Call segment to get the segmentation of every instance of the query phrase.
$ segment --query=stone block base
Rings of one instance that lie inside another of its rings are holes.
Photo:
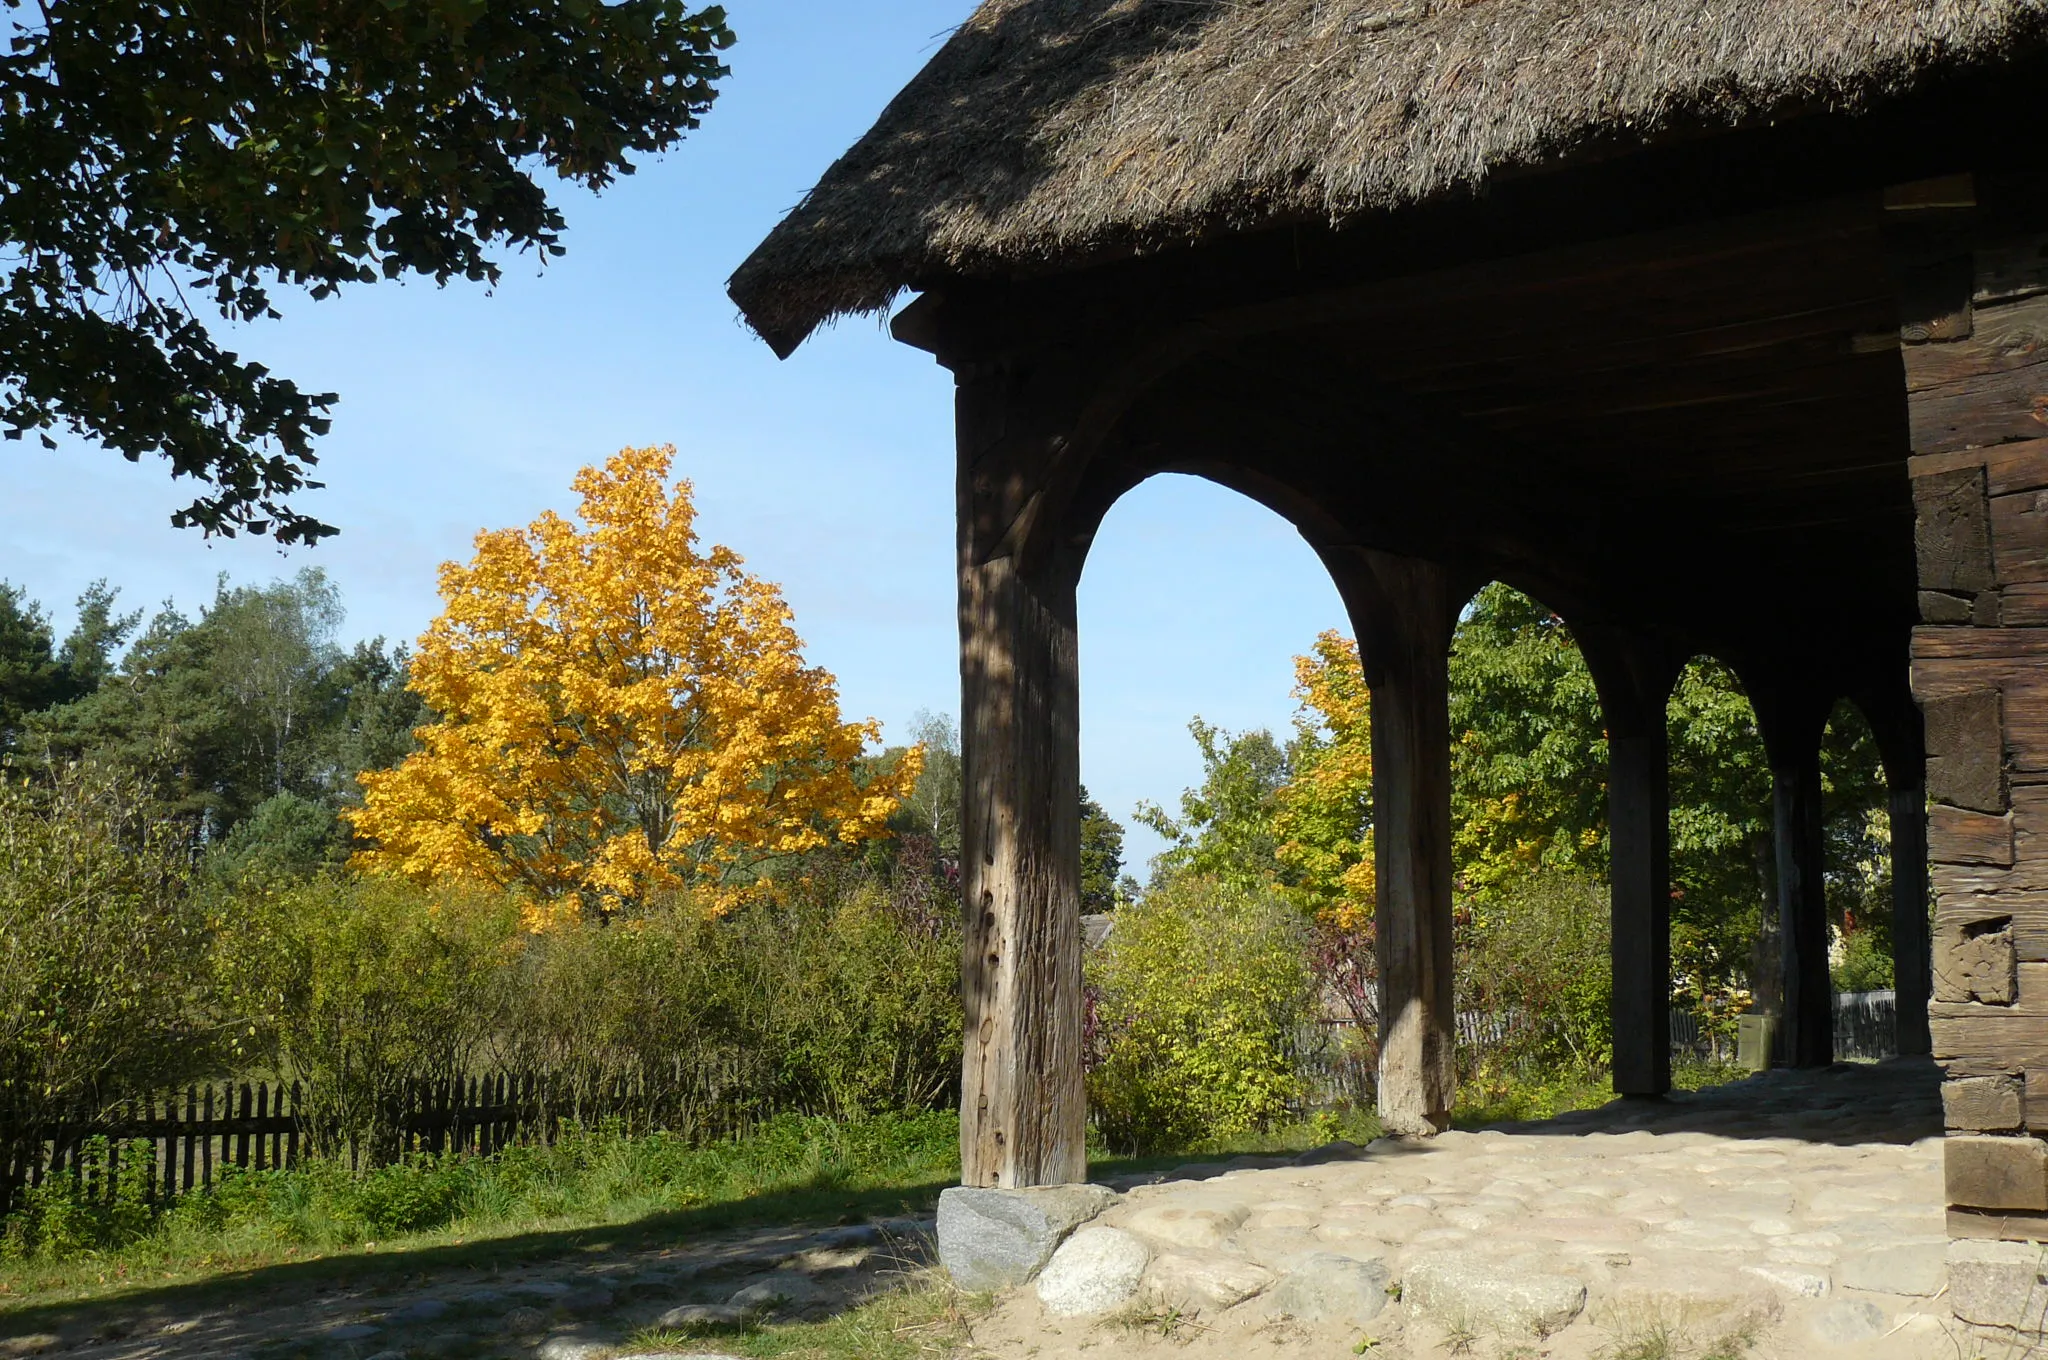
[[[1958,1320],[1977,1326],[1998,1328],[2035,1338],[2048,1331],[2048,1247],[2038,1243],[1979,1240],[1951,1242],[1947,1255],[1949,1304]]]
[[[1015,1190],[957,1187],[942,1191],[937,1211],[936,1232],[940,1262],[960,1288],[977,1291],[1015,1287],[1034,1278],[1073,1230],[1117,1202],[1118,1193],[1100,1185],[1072,1185]]]

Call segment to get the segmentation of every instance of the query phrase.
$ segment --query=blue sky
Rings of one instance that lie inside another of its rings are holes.
[[[24,441],[0,452],[0,574],[45,603],[61,630],[82,587],[104,575],[131,605],[203,604],[219,571],[248,582],[319,564],[339,583],[350,612],[346,636],[414,637],[436,611],[435,565],[467,554],[472,534],[573,505],[567,486],[576,469],[629,444],[673,443],[698,495],[702,530],[785,587],[812,660],[836,672],[848,715],[877,717],[897,736],[919,708],[956,713],[950,376],[869,321],[842,322],[781,363],[739,323],[724,278],[972,9],[971,0],[900,0],[874,7],[812,0],[733,0],[732,74],[699,133],[599,198],[567,194],[569,255],[546,268],[514,256],[499,289],[379,284],[321,303],[284,297],[285,320],[243,329],[235,344],[310,389],[341,393],[333,432],[320,448],[327,487],[301,505],[344,531],[317,548],[282,554],[266,540],[212,541],[168,528],[167,515],[192,497],[165,469],[70,443],[49,454]],[[1335,592],[1294,530],[1263,508],[1195,479],[1169,476],[1142,485],[1109,514],[1080,587],[1084,780],[1122,821],[1140,797],[1169,803],[1199,772],[1186,723],[1194,713],[1233,728],[1288,723],[1292,660],[1322,628],[1346,626]],[[1140,865],[1157,841],[1134,829],[1131,860]]]

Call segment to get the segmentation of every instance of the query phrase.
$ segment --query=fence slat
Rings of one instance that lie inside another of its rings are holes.
[[[54,1127],[0,1159],[0,1202],[53,1176],[72,1177],[85,1193],[108,1198],[120,1192],[124,1148],[138,1142],[150,1150],[140,1192],[156,1202],[214,1187],[216,1167],[272,1172],[300,1165],[314,1144],[305,1089],[300,1082],[265,1081],[192,1084],[180,1091],[148,1092],[117,1103],[104,1120]],[[398,1083],[383,1100],[392,1142],[375,1149],[375,1155],[491,1155],[522,1141],[554,1144],[566,1125],[592,1126],[614,1118],[636,1133],[654,1126],[655,1086],[642,1073],[598,1079],[575,1074],[500,1071],[472,1074],[450,1074]],[[351,1170],[362,1170],[368,1149],[349,1134],[346,1143]],[[95,1138],[105,1139],[104,1158],[87,1145]]]

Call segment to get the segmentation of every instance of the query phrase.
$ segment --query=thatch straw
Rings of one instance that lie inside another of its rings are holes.
[[[1071,260],[1105,248],[1154,247],[1212,230],[1312,214],[1332,221],[1480,183],[1492,174],[1551,161],[1596,138],[1653,137],[1678,123],[1739,126],[1794,110],[1850,107],[1909,88],[1929,72],[1988,60],[2041,36],[2048,0],[987,0],[732,278],[731,293],[755,328],[785,353],[830,316],[883,309],[904,286],[950,273],[998,272]]]

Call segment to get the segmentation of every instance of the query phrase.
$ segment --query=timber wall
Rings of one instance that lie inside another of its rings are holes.
[[[1931,878],[1935,898],[1932,1050],[1944,1068],[1947,1189],[1954,1236],[2048,1238],[2048,834],[2048,436],[2048,236],[2014,233],[1980,209],[1968,180],[1963,191],[1891,204],[1903,304],[1901,347],[1910,419],[1921,620],[1913,644],[1913,687],[1925,718]]]

